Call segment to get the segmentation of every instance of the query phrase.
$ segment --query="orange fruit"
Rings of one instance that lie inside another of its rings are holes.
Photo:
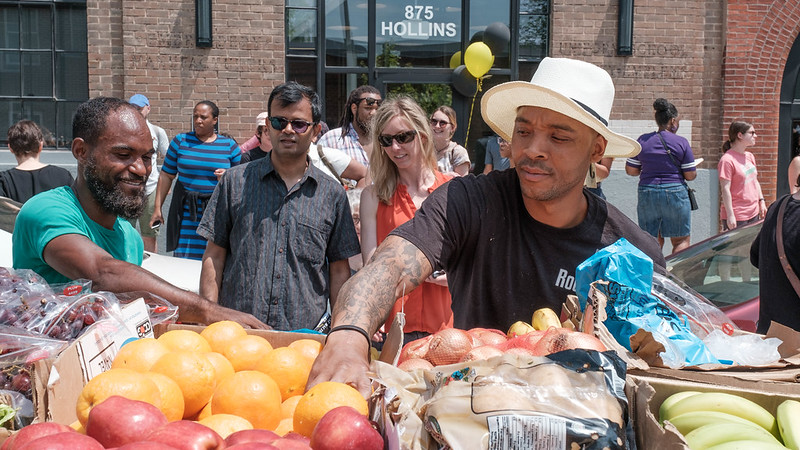
[[[253,370],[258,362],[269,352],[272,351],[272,346],[265,338],[255,335],[246,335],[234,339],[225,347],[222,353],[231,363],[236,371],[249,370]]]
[[[222,380],[215,390],[211,403],[212,414],[231,414],[240,416],[250,421],[254,428],[270,430],[277,426],[281,418],[281,399],[278,385],[267,375],[259,371],[245,370],[236,373],[232,376]]]
[[[277,382],[281,392],[282,400],[286,400],[290,397],[303,394],[305,391],[306,383],[311,369],[312,363],[299,351],[289,347],[281,347],[275,349],[268,353],[260,360],[256,364],[255,369],[268,375]]]
[[[212,415],[211,406],[211,399],[200,411],[193,419],[194,420],[198,421],[203,419]],[[213,400],[213,395],[212,398]]]
[[[215,378],[216,382],[215,385],[219,383],[223,379],[234,374],[235,371],[232,364],[222,354],[215,352],[209,352],[204,354],[209,360],[215,368]]]
[[[290,416],[290,418],[286,418],[282,419],[274,431],[277,435],[284,436],[289,432],[293,431],[293,420]]]
[[[184,400],[184,418],[190,417],[198,413],[209,400],[214,391],[216,379],[216,373],[214,367],[205,354],[185,351],[176,351],[164,355],[152,366],[151,371],[163,374],[175,381],[181,389]]]
[[[247,420],[239,416],[228,414],[214,414],[200,420],[198,420],[199,423],[212,429],[220,435],[224,439],[234,432],[244,430],[253,429],[253,425]]]
[[[179,385],[175,381],[163,374],[155,372],[144,372],[142,375],[152,380],[156,385],[160,393],[161,401],[160,409],[169,421],[182,420],[185,407],[183,395]]]
[[[322,348],[322,343],[318,341],[310,339],[299,339],[289,344],[288,347],[292,348],[299,351],[300,353],[309,358],[312,363],[316,358],[320,352]]]
[[[172,351],[190,351],[203,353],[212,351],[208,342],[198,333],[192,330],[178,329],[168,331],[156,339],[165,345]]]
[[[91,408],[113,395],[118,395],[129,399],[143,401],[160,408],[161,403],[159,389],[153,381],[146,377],[141,376],[141,373],[125,368],[115,368],[96,376],[83,387],[76,405],[76,415],[81,424],[85,427]]]
[[[302,395],[295,395],[283,401],[281,405],[282,416],[284,419],[293,417],[297,404],[302,397]]]
[[[309,438],[318,421],[330,410],[340,406],[350,406],[366,416],[368,412],[368,405],[366,400],[355,388],[343,383],[328,381],[317,384],[306,392],[299,401],[294,412],[293,423],[293,430]]]
[[[170,351],[168,347],[154,338],[143,338],[129,342],[121,347],[118,352],[112,363],[112,368],[126,368],[141,372],[149,371],[151,366],[162,356]]]
[[[238,323],[233,321],[221,321],[210,324],[199,333],[210,345],[212,351],[222,353],[229,342],[238,337],[246,335],[247,333],[244,327]]]

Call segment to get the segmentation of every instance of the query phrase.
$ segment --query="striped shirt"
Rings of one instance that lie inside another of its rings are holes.
[[[225,174],[210,200],[198,230],[200,235],[228,250],[223,273],[219,299],[221,305],[249,313],[278,330],[313,328],[326,310],[329,293],[329,262],[344,260],[360,252],[359,244],[345,191],[340,185],[311,164],[299,182],[289,190],[271,163],[271,155],[232,169]]]
[[[337,128],[331,130],[320,138],[318,144],[327,147],[341,150],[355,160],[368,168],[369,164],[368,155],[359,142],[359,138],[357,133],[351,124],[347,134],[342,137],[342,128]]]
[[[209,195],[213,192],[217,184],[217,178],[213,171],[219,168],[228,169],[239,164],[241,159],[241,152],[235,141],[226,137],[218,135],[214,141],[206,143],[198,139],[195,134],[191,132],[177,135],[170,144],[162,169],[166,174],[178,176],[178,180],[188,192]],[[177,257],[201,260],[206,246],[206,240],[197,234],[196,230],[203,212],[204,200],[196,200],[197,208],[196,220],[192,220],[192,215],[188,203],[184,202],[179,235],[178,245],[173,254]]]

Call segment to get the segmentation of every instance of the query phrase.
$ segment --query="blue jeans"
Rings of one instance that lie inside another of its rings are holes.
[[[691,207],[686,187],[680,182],[660,185],[639,185],[638,190],[638,203],[637,210],[639,227],[655,237],[680,237],[689,236],[691,229]]]

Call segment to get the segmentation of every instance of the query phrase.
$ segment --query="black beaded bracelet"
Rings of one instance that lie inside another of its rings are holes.
[[[341,325],[334,327],[329,331],[328,336],[335,331],[344,330],[356,331],[362,334],[368,342],[368,346],[371,346],[371,340],[369,335],[367,331],[360,327],[353,325]],[[327,336],[326,339],[327,342]]]

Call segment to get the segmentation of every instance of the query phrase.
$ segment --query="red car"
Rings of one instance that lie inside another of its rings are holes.
[[[667,257],[667,270],[717,306],[743,330],[755,332],[759,314],[759,281],[758,270],[749,262],[750,248],[761,228],[762,222],[728,231],[695,244],[684,250]]]

